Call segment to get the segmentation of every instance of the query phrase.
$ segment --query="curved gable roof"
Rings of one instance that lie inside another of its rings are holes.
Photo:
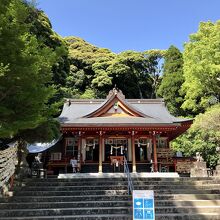
[[[193,119],[187,119],[177,118],[171,115],[168,111],[162,99],[124,99],[123,95],[120,91],[115,93],[111,93],[106,99],[80,100],[82,99],[74,100],[75,99],[68,100],[64,103],[63,110],[59,118],[62,126],[72,126],[77,127],[84,126],[114,126],[139,125],[143,126],[152,125],[173,125],[177,126],[183,122],[191,122]],[[116,101],[120,102],[122,107],[126,111],[130,114],[129,117],[108,117],[104,114],[113,106]]]
[[[136,117],[152,117],[145,114],[140,110],[136,108],[127,102],[126,101],[123,96],[119,93],[115,91],[115,92],[111,94],[105,102],[98,108],[94,111],[84,116],[85,118],[100,117],[104,115],[116,102],[119,102],[120,107],[129,115]]]

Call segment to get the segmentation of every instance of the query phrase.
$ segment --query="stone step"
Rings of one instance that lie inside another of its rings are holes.
[[[165,176],[159,177],[151,177],[150,174],[152,174],[153,173],[149,173],[149,176],[148,175],[147,177],[148,173],[144,174],[144,176],[142,176],[141,172],[139,175],[138,173],[136,174],[131,173],[131,175],[132,179],[140,181],[141,180],[147,179],[151,181],[151,180],[156,181],[186,181],[191,181],[189,182],[196,181],[204,181],[209,180],[213,181],[214,180],[218,180],[219,182],[220,178],[220,177],[163,177]],[[160,174],[164,174],[165,175],[170,173],[158,173]]]
[[[43,191],[41,192],[49,191],[47,192],[56,191],[69,191],[67,192],[74,191],[80,191],[98,190],[96,191],[105,190],[127,190],[128,186],[126,185],[119,186],[115,185],[100,185],[98,186],[65,186],[47,187],[27,187],[21,192],[28,192]]]
[[[103,188],[110,187],[108,188],[117,187],[127,187],[128,183],[127,182],[117,183],[111,182],[113,183],[107,183],[109,182],[103,183],[105,182],[97,184],[91,183],[87,182],[89,183],[82,184],[78,183],[72,183],[52,184],[46,184],[48,183],[42,184],[31,185],[29,184],[24,187],[24,188],[33,190],[34,189],[41,189],[43,190],[48,187],[49,189],[56,188],[60,188],[64,187],[64,188],[68,187],[77,188],[87,188],[92,187]],[[133,185],[135,189],[141,188],[145,187],[149,189],[164,189],[162,188],[171,189],[216,189],[220,189],[220,184],[211,184],[211,183],[206,185],[204,184],[199,185],[183,184],[170,184],[144,183],[137,183],[133,182]]]
[[[29,218],[31,217],[4,217],[0,219],[2,220],[64,220],[64,219],[71,220],[132,220],[132,214],[109,214],[106,216],[107,215],[97,214],[93,215],[76,215],[72,216],[72,215],[59,216],[58,215],[54,216],[32,216],[31,219]]]
[[[94,216],[90,215],[86,215],[80,216],[82,215],[69,216],[65,216],[65,218],[62,216],[36,216],[38,217],[31,216],[31,220],[62,220],[93,220],[131,220],[133,219],[131,214],[129,215],[123,214],[125,215],[115,214],[108,214],[108,216],[104,215],[96,215]],[[180,214],[177,213],[173,214],[157,214],[155,219],[158,220],[218,220],[220,219],[218,214],[214,213],[190,214]],[[4,217],[6,218],[1,218],[1,220],[30,220],[30,217],[12,217],[14,218],[8,217]]]
[[[220,185],[220,180],[209,180],[193,181],[180,181],[182,180],[176,181],[149,181],[145,179],[146,180],[132,180],[133,183],[139,184],[160,185],[183,185],[181,184],[186,185],[190,185],[194,186],[195,184],[195,186],[200,185],[210,185],[208,184],[216,185]]]
[[[77,174],[67,174],[65,177],[65,174],[63,174],[59,177],[60,176],[53,176],[53,178],[49,178],[50,177],[48,174],[48,178],[45,179],[34,178],[32,179],[37,179],[43,181],[48,181],[46,180],[52,181],[56,180],[61,181],[70,181],[78,179],[84,180],[88,180],[99,181],[102,179],[110,179],[108,180],[115,179],[122,179],[126,180],[127,178],[127,176],[123,173],[112,173],[98,174],[100,173],[92,174],[88,174],[90,173],[85,174],[79,173],[75,173]],[[153,174],[151,173],[144,173],[143,175],[140,173],[132,174],[131,172],[131,176],[132,180],[136,180],[141,181],[141,180],[158,181],[171,181],[175,182],[176,181],[191,181],[189,182],[196,181],[212,181],[216,180],[219,181],[220,179],[219,177],[172,177],[174,176],[170,177],[169,176],[168,174],[167,177],[157,177],[149,176]],[[28,180],[30,179],[25,179]]]
[[[43,196],[45,197],[39,196],[34,196],[36,197],[30,196],[15,196],[11,198],[8,199],[9,202],[19,202],[17,203],[24,202],[40,202],[38,203],[45,202],[65,202],[84,201],[117,201],[127,201],[131,200],[131,196],[128,196],[127,194],[125,195],[89,195],[83,196],[85,195],[77,196],[62,196],[64,195],[58,196]]]
[[[185,213],[187,214],[179,213],[173,213],[164,214],[166,213],[161,214],[157,214],[155,218],[157,220],[220,220],[220,215],[216,213],[208,213],[204,212],[199,214],[195,213],[193,214]]]
[[[104,201],[81,201],[59,202],[28,202],[22,202],[0,203],[0,210],[3,209],[35,209],[56,208],[67,208],[86,207],[113,207],[122,206],[131,207],[132,205],[132,201],[123,201],[117,200],[117,203],[114,199],[114,201],[106,201],[102,200]],[[167,201],[159,201],[155,200],[155,207],[168,207],[172,206],[174,207],[201,206],[205,207],[212,206],[220,206],[220,200],[193,200],[185,201],[181,200]]]
[[[157,197],[161,199],[160,200],[168,199],[177,200],[220,200],[220,194],[175,194],[171,195],[161,195]]]
[[[83,181],[75,180],[73,181],[64,181],[60,182],[56,181],[51,182],[50,180],[49,182],[43,181],[44,182],[38,181],[30,182],[26,183],[27,187],[28,185],[35,186],[45,186],[46,183],[48,187],[49,186],[63,186],[82,185],[101,185],[105,184],[112,185],[120,185],[127,184],[127,180],[103,180],[98,182],[96,181]],[[173,185],[178,186],[182,185],[187,186],[201,186],[215,185],[220,186],[220,181],[207,181],[187,182],[182,182],[158,181],[150,181],[145,180],[141,181],[132,181],[134,185]]]
[[[78,208],[72,208],[52,209],[24,209],[0,210],[0,219],[3,217],[19,217],[26,216],[24,217],[41,216],[54,216],[59,215],[57,216],[73,215],[71,216],[80,215],[96,215],[103,214],[101,215],[116,214],[131,214],[133,208],[129,207],[98,207],[87,208],[89,207],[80,208],[76,207]]]
[[[64,215],[62,216],[69,215],[85,215],[106,214],[127,214],[132,213],[132,208],[130,207],[123,206],[119,207],[84,207],[58,208],[54,208],[40,209],[42,208],[34,209],[10,209],[12,210],[6,209],[8,210],[1,209],[0,212],[0,217],[14,217],[25,216],[29,217],[33,216],[37,216]],[[155,209],[155,213],[158,214],[166,214],[170,213],[173,214],[177,213],[192,214],[203,214],[205,209],[206,214],[210,213],[211,214],[219,214],[220,216],[220,206],[214,206],[210,207],[206,206],[200,206],[194,207],[190,206],[186,207],[182,207],[174,206],[176,207],[171,207],[167,206],[169,207],[156,207]]]
[[[85,190],[60,191],[62,190],[56,191],[57,190],[49,191],[26,191],[28,190],[16,192],[15,196],[16,195],[29,196],[66,196],[85,195],[126,195],[127,193],[127,189],[121,189],[123,190],[117,189],[116,190],[110,189],[83,189]],[[154,190],[154,194],[157,196],[158,195],[165,194],[163,195],[170,194],[220,194],[220,189],[204,189],[200,190],[190,189],[185,189],[181,190],[177,189],[157,189],[159,190]],[[145,189],[147,188],[142,188]]]
[[[82,195],[86,196],[91,195],[125,195],[128,193],[127,189],[125,190],[113,190],[109,189],[111,190],[93,190],[69,191],[22,191],[16,192],[15,196],[19,195],[26,196],[34,196],[32,197],[39,196],[43,196],[41,197],[48,196],[73,196]]]
[[[114,199],[114,201],[108,201],[102,200],[104,201],[81,201],[61,202],[31,202],[22,202],[16,203],[18,202],[8,203],[0,203],[0,210],[7,209],[43,209],[50,208],[48,209],[55,208],[76,208],[89,207],[87,208],[96,207],[127,207],[132,206],[132,201],[125,201],[117,200],[117,203]]]
[[[163,191],[165,190],[170,192],[171,191],[179,191],[183,192],[186,191],[191,192],[195,191],[195,193],[197,192],[204,191],[206,192],[211,191],[209,192],[213,191],[215,193],[219,193],[220,185],[211,185],[211,184],[208,186],[193,186],[187,185],[189,186],[183,185],[176,186],[170,185],[158,185],[160,186],[154,185],[134,185],[134,189],[137,190],[148,190]]]
[[[46,184],[51,185],[66,185],[70,184],[70,185],[74,184],[75,185],[79,184],[83,185],[92,184],[96,185],[105,184],[105,183],[108,184],[123,184],[127,183],[127,180],[108,180],[110,179],[106,180],[103,180],[103,179],[99,181],[92,181],[88,180],[88,181],[83,180],[83,181],[79,179],[74,179],[71,181],[55,181],[57,180],[46,182],[48,181],[39,181],[29,182],[25,185],[34,185],[32,186],[36,185],[43,186]]]
[[[95,173],[97,174],[84,174],[78,173],[80,174],[69,174],[65,176],[66,175],[61,176],[64,178],[52,177],[54,178],[45,178],[47,179],[41,178],[34,178],[31,180],[35,181],[35,180],[39,182],[55,182],[53,181],[60,182],[67,182],[67,181],[71,182],[76,180],[77,181],[79,180],[83,182],[84,181],[89,181],[98,182],[104,180],[111,181],[115,179],[118,180],[125,180],[126,182],[127,178],[126,175],[122,173],[101,174]],[[172,177],[146,177],[148,176],[143,177],[139,176],[135,177],[135,175],[131,174],[131,177],[133,181],[147,181],[151,182],[153,181],[158,182],[162,181],[163,182],[187,182],[206,181],[220,181],[220,178],[216,177],[180,177],[176,178]],[[31,179],[27,179],[28,181]]]
[[[45,202],[49,203],[54,202],[75,202],[86,201],[84,202],[91,201],[115,201],[113,202],[122,201],[131,201],[131,196],[123,196],[119,195],[109,196],[105,195],[101,196],[97,195],[92,195],[90,196],[48,196],[44,197],[38,196],[33,197],[31,196],[16,196],[9,200],[9,202],[18,203],[40,203]],[[206,194],[190,195],[184,195],[178,194],[180,195],[165,195],[155,196],[155,202],[161,205],[164,202],[170,202],[170,204],[175,204],[176,201],[185,200],[185,201],[200,200],[204,200],[210,203],[213,201],[220,200],[220,195],[218,194],[212,195],[214,194],[204,195]],[[220,205],[218,204],[216,203],[216,205]]]
[[[200,214],[204,212],[204,209],[206,213],[213,213],[220,214],[220,206],[216,206],[218,205],[214,206],[195,206],[197,207],[188,206],[182,207],[184,206],[169,206],[159,207],[155,207],[155,213],[159,214],[160,213],[166,213],[164,214],[171,213],[179,213]]]
[[[99,181],[92,179],[78,179],[71,178],[73,179],[32,179],[31,181],[27,181],[26,185],[38,186],[51,185],[57,186],[60,185],[87,185],[95,184],[93,185],[106,184],[110,184],[108,185],[117,184],[123,184],[127,183],[127,179],[103,179],[99,179]],[[149,179],[145,178],[144,179],[138,180],[132,179],[133,183],[139,185],[193,185],[191,186],[196,185],[194,186],[201,185],[208,185],[210,184],[215,185],[220,185],[220,179],[212,180],[188,181],[178,180],[182,178],[180,178],[175,181],[170,181],[166,180],[162,181],[163,180],[157,181],[150,181]]]
[[[113,184],[114,185],[106,185],[108,184],[102,185],[88,185],[82,186],[84,185],[78,186],[80,185],[74,186],[75,185],[67,186],[28,186],[22,191],[59,191],[84,190],[95,190],[93,189],[102,190],[112,189],[115,190],[122,189],[126,190],[128,186],[126,182],[125,184],[121,184],[117,185]],[[178,190],[176,189],[183,190],[187,189],[193,190],[191,189],[200,190],[206,190],[206,189],[210,190],[210,189],[214,190],[218,190],[220,187],[220,185],[215,185],[211,184],[208,186],[203,186],[205,185],[193,187],[189,185],[139,185],[133,184],[134,188],[137,190],[157,190],[162,188],[171,190],[173,189]]]
[[[155,200],[155,207],[168,206],[213,206],[217,205],[215,206],[220,206],[220,200],[179,200],[175,199],[177,200],[171,200],[167,201],[161,200]]]

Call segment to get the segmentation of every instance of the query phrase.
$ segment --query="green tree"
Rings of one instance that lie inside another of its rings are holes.
[[[36,38],[36,36],[30,33],[30,25],[27,21],[29,10],[29,6],[25,3],[19,0],[9,0],[5,1],[1,1],[0,8],[0,138],[12,138],[18,141],[18,163],[16,171],[19,177],[27,174],[25,167],[25,158],[27,151],[26,147],[27,141],[33,142],[42,140],[47,142],[59,136],[59,125],[57,121],[52,116],[57,112],[56,104],[48,104],[49,100],[54,95],[56,91],[51,83],[52,77],[52,67],[57,59],[57,53],[52,49],[48,47]]]
[[[203,114],[199,114],[195,119],[193,124],[186,134],[183,135],[172,142],[172,146],[174,150],[178,151],[182,151],[187,156],[195,156],[195,152],[201,152],[203,157],[210,167],[214,167],[217,163],[219,157],[215,149],[220,146],[220,103],[211,107]]]
[[[185,93],[185,100],[183,104],[183,108],[192,110],[195,113],[203,112],[213,103],[209,101],[215,98],[219,98],[220,90],[220,82],[217,80],[220,76],[220,20],[215,23],[209,22],[202,22],[200,23],[198,32],[190,35],[190,41],[185,44],[184,49],[183,57],[184,61],[184,73],[185,81],[183,85],[183,90]]]
[[[118,88],[122,90],[127,98],[154,98],[157,85],[158,76],[157,71],[159,52],[150,53],[144,52],[144,53],[132,51],[126,51],[119,54],[115,54],[108,50],[103,48],[99,48],[94,46],[79,38],[73,37],[68,37],[66,40],[69,46],[70,68],[70,74],[67,80],[66,92],[70,97],[81,98],[89,97],[98,98],[105,98],[109,91],[116,84]]]
[[[62,99],[65,95],[65,92],[66,80],[69,75],[70,69],[70,67],[68,55],[68,48],[66,43],[65,40],[52,30],[52,26],[50,22],[50,21],[44,12],[40,10],[29,4],[27,4],[28,15],[26,19],[26,21],[30,26],[30,34],[35,35],[38,41],[39,42],[45,46],[51,48],[51,49],[54,53],[56,56],[56,60],[54,60],[54,62],[52,66],[52,79],[51,83],[55,85],[57,90],[56,94],[53,97],[51,101],[53,102],[56,101],[62,101]]]
[[[184,116],[185,114],[184,110],[181,107],[183,103],[184,99],[184,95],[181,91],[181,87],[184,81],[183,72],[183,60],[181,52],[175,47],[174,46],[170,46],[165,55],[164,58],[163,72],[162,81],[157,92],[157,94],[161,97],[163,97],[170,113],[176,116]]]
[[[109,67],[108,66],[107,71],[112,78],[112,84],[115,85],[122,90],[127,98],[150,98],[152,93],[152,87],[153,81],[151,77],[151,73],[155,70],[154,59],[151,60],[152,57],[148,56],[143,53],[132,51],[124,51],[116,56]]]
[[[31,35],[29,32],[29,25],[26,24],[26,20],[28,13],[27,5],[18,0],[10,0],[6,1],[1,1],[0,8],[0,64],[1,62],[0,75],[0,138],[8,137],[11,138],[28,129],[33,129],[44,123],[46,123],[51,115],[55,113],[55,108],[52,106],[47,104],[48,100],[52,97],[55,92],[54,87],[48,85],[51,81],[52,76],[51,69],[56,57],[53,51],[39,43],[35,36]]]
[[[92,98],[98,97],[100,98],[106,95],[106,92],[108,84],[111,83],[108,77],[101,67],[102,63],[106,60],[112,60],[115,54],[108,50],[103,48],[99,48],[92,45],[80,38],[74,37],[68,37],[64,39],[67,41],[69,50],[70,70],[70,74],[67,79],[66,94],[67,96],[76,98],[81,97],[83,98],[88,96],[88,94],[95,96]]]

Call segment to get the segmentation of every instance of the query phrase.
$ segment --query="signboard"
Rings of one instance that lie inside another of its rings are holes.
[[[154,194],[153,190],[133,190],[133,220],[155,220],[155,216],[154,199]]]

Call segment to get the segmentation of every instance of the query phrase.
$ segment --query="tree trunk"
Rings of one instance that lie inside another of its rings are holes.
[[[143,99],[143,95],[138,81],[137,85],[139,93],[140,99]]]
[[[153,81],[152,88],[151,99],[157,98],[156,97],[156,93],[157,87],[159,76],[156,74],[155,73],[152,77]]]
[[[27,144],[23,139],[19,139],[18,141],[18,145],[17,158],[18,162],[16,168],[15,174],[18,179],[20,179],[26,177],[27,177],[30,172],[29,167],[26,160],[26,157],[28,153],[27,148]]]

